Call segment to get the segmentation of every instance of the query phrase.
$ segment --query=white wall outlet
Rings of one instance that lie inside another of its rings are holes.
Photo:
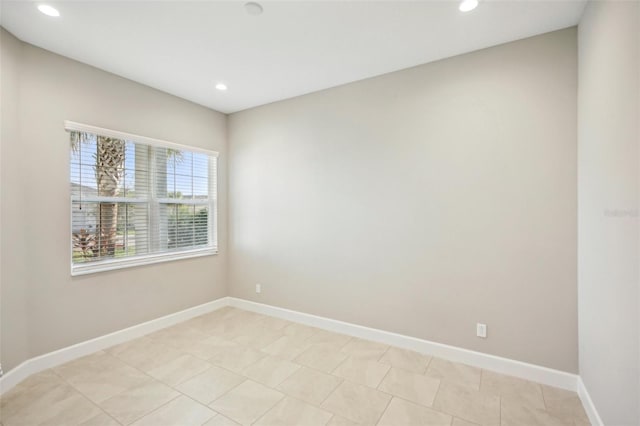
[[[256,285],[255,289],[256,293],[261,293],[261,284],[256,284]]]
[[[487,324],[477,323],[477,337],[484,338],[488,337],[487,336]]]

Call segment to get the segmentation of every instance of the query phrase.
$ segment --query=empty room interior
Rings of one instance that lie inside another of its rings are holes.
[[[134,425],[163,426],[281,425],[640,426],[640,0],[239,1],[1,1],[0,11],[0,426]]]

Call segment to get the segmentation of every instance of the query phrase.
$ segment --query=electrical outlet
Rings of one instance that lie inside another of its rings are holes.
[[[255,289],[256,293],[261,293],[261,284],[256,284],[256,285]]]
[[[484,338],[488,337],[487,336],[487,324],[477,323],[477,337]]]

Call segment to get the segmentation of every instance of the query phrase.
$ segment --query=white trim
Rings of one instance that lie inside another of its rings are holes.
[[[604,426],[604,423],[601,418],[591,398],[581,377],[578,377],[577,390],[578,395],[582,403],[590,422],[594,426]]]
[[[207,206],[211,207],[212,203],[210,197],[204,200],[200,199],[193,199],[171,198],[157,198],[156,201],[161,204],[171,204],[186,205]]]
[[[103,349],[128,341],[206,313],[212,312],[229,305],[227,296],[219,299],[155,319],[121,330],[89,340],[27,360],[0,377],[0,396],[31,375]]]
[[[206,247],[196,249],[181,251],[163,252],[149,255],[125,257],[100,261],[80,263],[75,263],[71,262],[71,276],[78,276],[108,271],[172,261],[214,255],[218,253],[217,247]]]
[[[99,337],[28,360],[13,369],[0,378],[0,394],[5,392],[29,376],[41,371],[109,347],[218,309],[226,306],[230,306],[300,323],[331,331],[380,342],[502,373],[573,391],[578,391],[592,423],[598,426],[602,423],[581,381],[577,375],[505,358],[380,330],[268,305],[231,297],[224,297],[219,299],[122,330]]]
[[[344,322],[260,303],[229,297],[230,306],[246,310],[276,317],[331,331],[387,344],[450,360],[501,373],[576,392],[578,375],[553,369],[497,356],[474,351],[412,337]]]
[[[180,150],[185,150],[202,153],[216,157],[220,156],[218,152],[201,148],[171,142],[119,131],[115,130],[107,129],[71,121],[65,120],[64,125],[66,131],[74,131],[83,132],[125,140],[153,146],[165,147]]]
[[[65,131],[76,131],[113,137],[146,145],[166,147],[193,152],[204,153],[208,155],[209,181],[209,192],[207,200],[187,200],[164,198],[154,198],[154,189],[150,199],[96,196],[86,197],[81,201],[88,202],[146,203],[150,205],[163,204],[183,204],[203,206],[208,206],[213,213],[208,215],[208,239],[209,244],[203,247],[192,247],[186,250],[166,250],[138,256],[126,256],[121,258],[87,262],[75,263],[73,259],[73,237],[70,241],[71,255],[71,276],[77,276],[171,261],[213,255],[218,254],[217,239],[217,174],[210,174],[212,167],[217,171],[217,164],[218,152],[193,147],[104,128],[68,121],[64,121]],[[74,203],[80,202],[82,197],[71,197],[72,210]],[[71,228],[73,229],[73,214],[70,215]],[[152,180],[155,175],[155,171],[152,172]],[[156,188],[153,183],[150,188]]]
[[[131,204],[136,203],[140,204],[149,203],[149,199],[138,198],[128,197],[119,197],[97,196],[78,196],[76,197],[71,197],[72,204],[73,203],[124,203]]]

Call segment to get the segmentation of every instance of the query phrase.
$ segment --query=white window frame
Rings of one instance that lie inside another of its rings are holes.
[[[189,146],[133,134],[79,123],[65,120],[64,125],[67,132],[82,132],[109,137],[146,145],[200,153],[210,156],[209,167],[209,188],[213,188],[209,195],[209,208],[211,212],[208,216],[209,246],[189,250],[171,251],[114,259],[110,259],[74,264],[72,255],[73,249],[72,232],[69,232],[70,261],[71,275],[76,276],[96,273],[170,261],[214,255],[218,253],[217,226],[218,222],[217,205],[217,160],[220,154],[215,151]],[[122,198],[122,202],[131,203],[142,202],[151,204],[167,202],[171,204],[199,204],[191,200],[181,200],[177,203],[175,199],[156,199],[140,201],[133,198]],[[83,201],[118,201],[118,198],[104,197],[83,197]],[[70,207],[75,202],[70,193]],[[69,214],[70,222],[72,228],[72,209]],[[215,169],[216,173],[212,173]]]

